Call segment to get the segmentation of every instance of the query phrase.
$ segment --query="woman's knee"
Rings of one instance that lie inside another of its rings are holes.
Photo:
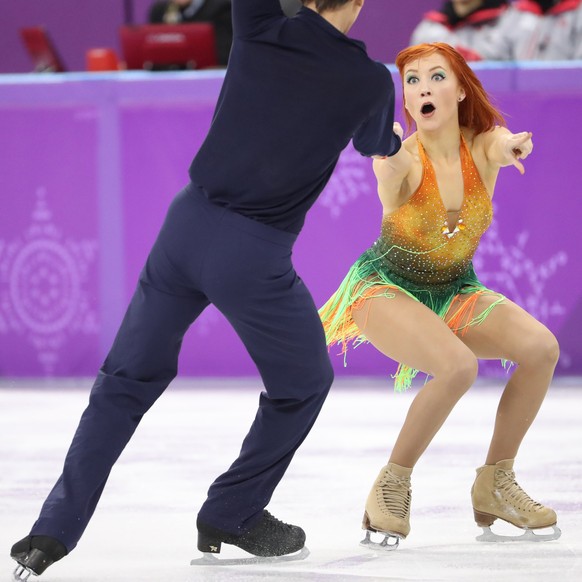
[[[520,366],[537,367],[555,367],[558,361],[560,353],[559,343],[556,338],[547,328],[543,327],[542,329],[532,334],[523,342],[520,356],[517,362]]]
[[[459,397],[463,395],[473,384],[477,378],[478,370],[478,361],[474,354],[467,348],[463,345],[451,351],[444,356],[438,369],[433,376],[442,380],[459,393]]]

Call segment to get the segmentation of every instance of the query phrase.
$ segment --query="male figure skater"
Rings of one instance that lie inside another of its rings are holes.
[[[291,264],[291,250],[306,214],[330,178],[341,152],[351,140],[363,155],[384,157],[398,152],[401,140],[393,133],[394,87],[386,67],[369,59],[363,44],[346,36],[366,0],[307,0],[295,18],[286,18],[277,0],[233,0],[234,43],[210,132],[191,165],[189,184],[174,200],[144,268],[117,337],[99,373],[65,461],[64,471],[46,500],[29,535],[14,545],[10,554],[18,563],[17,576],[40,575],[46,568],[75,548],[93,513],[111,469],[142,418],[176,375],[178,354],[185,331],[211,302],[229,319],[257,365],[264,383],[257,415],[233,465],[212,484],[197,519],[198,547],[202,552],[219,552],[223,541],[258,556],[281,556],[302,550],[306,535],[300,527],[284,524],[265,511],[274,490],[317,417],[333,379],[321,322],[312,298]]]

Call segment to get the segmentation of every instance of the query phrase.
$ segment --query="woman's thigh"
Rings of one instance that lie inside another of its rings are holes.
[[[480,359],[506,359],[518,363],[530,358],[538,357],[540,353],[557,354],[558,346],[553,334],[540,322],[522,308],[507,298],[501,303],[496,305],[481,323],[468,327],[459,334],[459,339]],[[477,297],[474,313],[480,314],[498,300],[498,295],[484,294]],[[457,300],[461,302],[469,300],[471,296],[461,296]]]
[[[389,291],[394,295],[389,297],[379,294],[364,301],[361,307],[353,311],[353,319],[364,336],[383,354],[400,363],[428,374],[434,376],[443,368],[448,368],[460,359],[472,357],[470,352],[448,327],[444,321],[426,306],[400,291]]]

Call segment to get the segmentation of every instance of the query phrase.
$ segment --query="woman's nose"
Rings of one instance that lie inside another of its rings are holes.
[[[431,89],[426,88],[421,91],[421,97],[425,97],[433,95],[432,94],[430,90]]]

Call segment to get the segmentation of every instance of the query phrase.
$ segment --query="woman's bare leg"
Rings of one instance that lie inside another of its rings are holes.
[[[497,412],[494,431],[485,464],[494,464],[501,460],[515,458],[521,443],[539,410],[549,387],[559,355],[559,346],[553,334],[542,324],[513,302],[508,300],[493,309],[484,322],[468,329],[464,335],[459,335],[459,339],[480,359],[496,359],[501,358],[513,361],[517,366],[504,391]],[[484,295],[477,300],[475,313],[479,313],[496,300],[496,296]]]
[[[378,296],[366,300],[360,309],[354,310],[353,317],[360,330],[377,349],[390,358],[433,376],[419,392],[412,403],[391,455],[390,462],[412,469],[446,419],[457,402],[473,383],[477,373],[477,361],[471,350],[464,345],[438,316],[425,306],[401,292],[397,292],[394,298]]]

